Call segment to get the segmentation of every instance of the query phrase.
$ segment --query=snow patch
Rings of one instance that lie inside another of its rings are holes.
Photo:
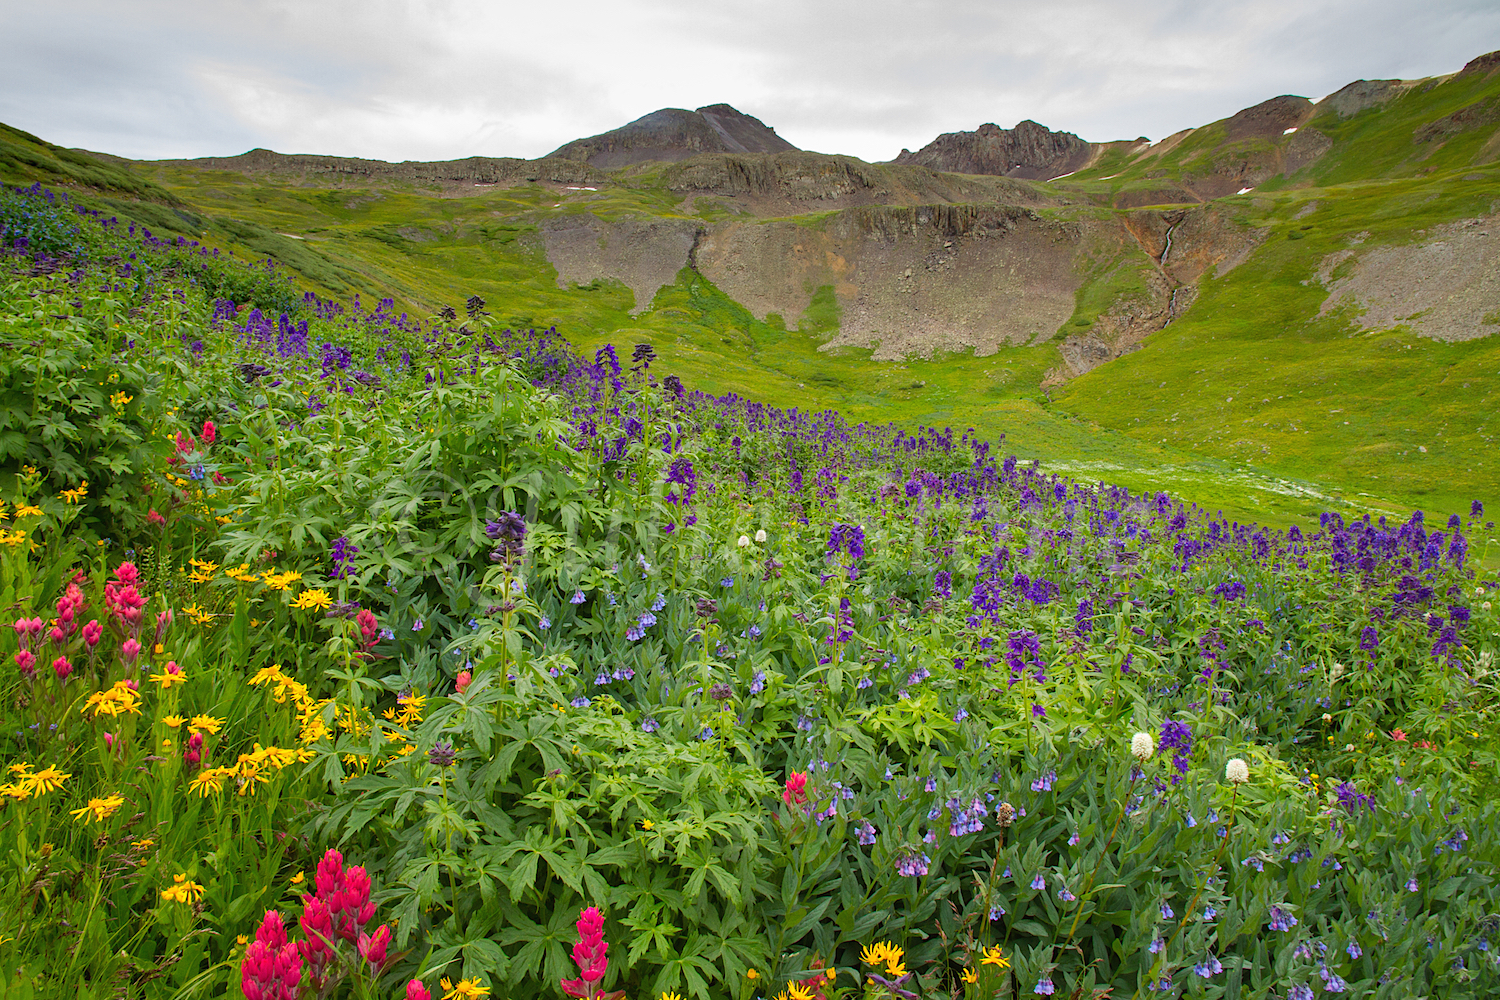
[[[1238,195],[1243,195],[1250,192],[1255,189],[1252,187],[1244,187],[1237,192]]]
[[[597,191],[597,187],[571,186],[567,186],[564,190],[577,191]]]
[[[1298,127],[1290,127],[1292,128],[1285,129],[1282,134],[1287,135],[1292,134],[1298,131]]]
[[[289,238],[299,240],[305,240],[305,237],[293,234],[287,233],[279,233],[277,234]]]

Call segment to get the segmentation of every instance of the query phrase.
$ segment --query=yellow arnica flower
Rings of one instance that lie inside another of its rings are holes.
[[[174,715],[169,715],[161,720],[163,724],[169,728],[175,729],[180,727],[186,720],[182,716]]]
[[[303,871],[299,871],[289,879],[290,884],[295,885],[301,885],[305,880],[305,874]]]
[[[682,997],[674,992],[665,992],[665,991],[660,994],[659,1000],[683,1000]]]
[[[26,781],[29,794],[34,798],[60,789],[63,782],[69,778],[71,774],[60,772],[57,768],[50,766],[27,777]]]
[[[1001,947],[998,944],[984,950],[983,955],[982,964],[987,965],[993,965],[1003,969],[1008,969],[1010,966],[1010,961],[1003,956]]]
[[[755,968],[749,968],[746,973],[746,978],[752,981],[759,979],[759,974]]]
[[[212,793],[219,793],[222,789],[224,779],[234,774],[234,769],[228,768],[207,768],[194,777],[190,784],[190,789],[201,797],[206,797]]]
[[[31,516],[41,516],[43,512],[40,508],[27,504],[21,504],[16,507],[15,514],[16,518]]]
[[[317,611],[325,609],[331,604],[331,599],[325,590],[314,588],[303,591],[293,603],[292,607],[302,610],[312,610]]]
[[[444,991],[443,1000],[477,1000],[488,996],[490,991],[489,987],[481,985],[477,980],[469,979],[461,979],[456,985],[445,977],[440,980],[441,987]]]
[[[80,712],[92,711],[93,716],[107,715],[114,717],[128,713],[139,714],[139,695],[122,680],[117,682],[109,689],[91,694]]]
[[[643,830],[649,831],[653,829],[655,825],[653,821],[649,819],[645,819],[641,821],[641,826]]]
[[[91,819],[95,822],[103,822],[113,815],[124,802],[124,797],[117,795],[111,795],[104,798],[91,798],[86,806],[70,811],[70,814],[81,822]]]
[[[874,965],[884,964],[888,946],[886,943],[876,942],[861,950],[861,959],[865,964]]]
[[[977,982],[977,975],[975,971],[969,968],[964,968],[961,972],[962,981],[967,984],[973,984]]]
[[[159,673],[150,675],[149,679],[160,686],[163,691],[168,690],[173,686],[185,683],[187,679],[184,672],[179,669],[175,672],[165,670]]]
[[[218,719],[211,716],[199,714],[191,718],[189,728],[194,731],[202,731],[216,736],[224,724],[224,720]]]
[[[194,604],[190,604],[182,609],[183,613],[187,615],[194,624],[201,625],[210,623],[216,617],[211,613],[206,612]]]
[[[204,887],[194,881],[187,879],[184,874],[174,875],[174,884],[161,892],[161,898],[165,901],[192,904],[197,902],[201,899],[204,892]]]
[[[76,504],[86,497],[88,484],[87,480],[83,480],[78,488],[63,491],[58,495],[69,504]]]
[[[812,990],[801,982],[794,981],[789,983],[787,990],[790,1000],[811,1000],[813,995]]]

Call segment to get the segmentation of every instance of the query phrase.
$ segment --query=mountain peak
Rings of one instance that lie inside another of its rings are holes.
[[[702,107],[694,111],[677,108],[660,109],[615,130],[569,142],[547,156],[584,161],[591,166],[601,168],[619,167],[647,161],[676,161],[703,153],[721,152],[744,153],[773,153],[797,150],[757,118],[742,113],[728,104],[719,103]]]

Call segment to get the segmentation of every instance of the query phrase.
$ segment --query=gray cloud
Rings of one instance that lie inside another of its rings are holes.
[[[1500,47],[1500,8],[1490,0],[1454,0],[1421,8],[1404,0],[1277,0],[1121,2],[1117,0],[864,0],[858,2],[651,0],[629,3],[588,0],[544,7],[479,0],[217,0],[58,0],[45,6],[0,0],[7,58],[0,62],[0,119],[59,143],[144,158],[230,154],[256,147],[391,159],[543,154],[573,138],[604,131],[662,106],[694,107],[723,100],[761,118],[798,146],[878,160],[924,144],[940,132],[1029,118],[1094,139],[1161,137],[1286,92],[1318,98],[1357,78],[1429,76],[1453,71],[1475,55]]]

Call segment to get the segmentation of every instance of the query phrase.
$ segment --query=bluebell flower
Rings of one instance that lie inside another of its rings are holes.
[[[1033,879],[1030,885],[1030,889],[1037,891],[1045,890],[1046,887],[1045,880],[1042,874],[1038,873]]]
[[[990,921],[998,921],[1006,912],[1002,905],[996,904],[990,908],[989,917]]]
[[[571,702],[572,707],[586,707],[590,705],[590,699],[583,696],[577,696]]]
[[[666,599],[664,595],[659,593],[650,607],[650,612],[660,612],[666,605]]]
[[[1160,915],[1163,920],[1171,920],[1174,916],[1174,912],[1166,901],[1163,901],[1160,906]]]
[[[764,671],[756,671],[754,675],[749,689],[751,693],[760,693],[765,689],[766,675]]]
[[[1050,977],[1050,974],[1043,976],[1034,988],[1033,992],[1037,994],[1051,996],[1055,991],[1055,987]]]
[[[653,733],[659,731],[659,722],[652,717],[647,717],[641,724],[642,731],[648,733]]]
[[[869,821],[865,820],[858,825],[855,830],[856,839],[858,843],[865,846],[869,846],[874,844],[877,838],[877,831]]]
[[[412,631],[419,632],[423,630],[424,626],[423,620],[419,617],[417,618],[412,626]]]
[[[544,615],[539,618],[538,627],[544,631],[550,629],[551,624],[549,616]]]
[[[580,589],[577,589],[570,599],[570,603],[576,605],[584,603],[586,599],[584,592]]]

